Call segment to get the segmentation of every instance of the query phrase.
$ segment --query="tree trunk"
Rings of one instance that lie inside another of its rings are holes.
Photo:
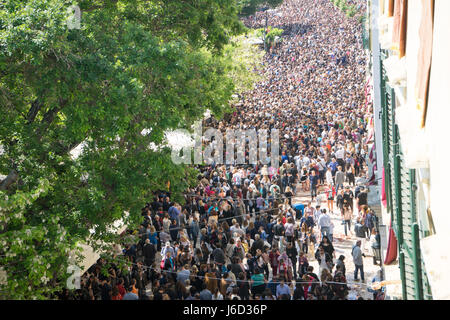
[[[18,177],[18,175],[16,171],[15,170],[11,170],[7,177],[0,183],[0,190],[6,190],[12,184],[17,181]]]

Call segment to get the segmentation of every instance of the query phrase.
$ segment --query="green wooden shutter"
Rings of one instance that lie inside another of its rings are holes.
[[[380,78],[382,118],[382,127],[383,149],[383,160],[385,179],[385,188],[387,207],[387,212],[392,212],[392,199],[391,180],[392,182],[391,172],[392,172],[389,160],[389,156],[391,153],[390,147],[392,144],[392,136],[391,119],[391,115],[388,109],[388,106],[391,102],[390,95],[387,91],[386,86],[386,82],[387,76],[383,61],[388,57],[383,49],[380,53],[381,80]]]
[[[394,89],[387,84],[387,77],[383,62],[388,56],[387,50],[381,50],[380,58],[381,68],[381,93],[383,150],[384,154],[383,160],[385,172],[385,186],[387,201],[387,211],[391,213],[392,227],[396,235],[399,247],[398,256],[402,288],[403,299],[432,299],[431,292],[420,249],[420,232],[417,221],[416,203],[417,199],[415,181],[415,171],[406,168],[401,150],[401,141],[397,125],[395,123],[395,114],[396,102]]]
[[[387,164],[388,169],[390,186],[389,188],[390,194],[389,199],[391,212],[392,222],[392,227],[398,238],[398,222],[395,215],[396,211],[395,211],[397,200],[397,195],[395,187],[396,176],[395,167],[395,151],[397,142],[394,133],[395,116],[394,112],[394,108],[393,104],[395,100],[395,96],[394,91],[390,86],[386,85],[386,98],[387,122],[388,153]]]
[[[370,31],[369,33],[370,27],[367,22],[368,21],[369,21],[367,17],[365,16],[362,21],[362,36],[363,48],[367,50],[370,49]]]

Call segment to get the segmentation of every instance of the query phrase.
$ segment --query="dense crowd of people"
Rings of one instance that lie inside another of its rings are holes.
[[[217,128],[225,133],[225,129],[278,129],[280,133],[280,167],[276,169],[263,164],[231,165],[214,164],[199,167],[198,186],[186,191],[184,203],[172,202],[170,192],[158,192],[142,211],[143,222],[139,230],[134,231],[138,238],[138,243],[125,243],[123,254],[111,263],[101,259],[83,276],[81,289],[77,293],[79,299],[129,300],[140,299],[167,300],[205,300],[288,299],[301,300],[348,299],[349,289],[344,255],[337,257],[333,244],[333,223],[329,215],[340,215],[347,232],[357,240],[352,252],[355,271],[353,280],[358,281],[358,270],[364,282],[363,260],[368,238],[373,243],[379,242],[373,213],[368,206],[368,192],[361,182],[369,181],[367,166],[368,149],[366,143],[371,110],[366,108],[364,92],[366,60],[362,48],[361,27],[356,18],[348,18],[328,0],[286,0],[278,9],[268,12],[258,12],[244,21],[249,28],[264,27],[266,14],[270,25],[284,30],[281,41],[266,54],[261,72],[264,80],[256,84],[255,89],[243,95],[234,112],[220,121],[213,118],[205,119],[205,126]],[[295,203],[294,198],[298,192],[309,194],[309,203]],[[129,268],[119,269],[119,261],[131,263]],[[354,1],[364,13],[364,1]],[[312,258],[319,263],[317,271],[311,264]],[[109,272],[101,272],[105,266],[109,266]]]

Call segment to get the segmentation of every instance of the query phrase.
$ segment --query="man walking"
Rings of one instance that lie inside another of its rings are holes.
[[[274,227],[273,225],[273,231],[275,243],[280,250],[280,251],[284,251],[283,248],[283,241],[285,230],[284,226],[283,226],[281,218],[278,218],[277,223]]]
[[[151,244],[149,239],[145,239],[145,244],[143,248],[144,261],[146,266],[150,268],[153,264],[155,260],[156,252],[157,252],[155,247],[152,243]]]
[[[351,190],[349,186],[346,186],[345,189],[345,191],[343,195],[344,201],[345,199],[350,206],[353,213],[353,203],[354,195],[352,190]]]
[[[320,229],[321,233],[321,239],[325,236],[327,236],[328,238],[330,230],[329,229],[331,224],[331,220],[327,213],[326,214],[326,209],[322,209],[322,213],[319,217],[318,221],[318,225]]]
[[[345,181],[345,174],[342,170],[342,167],[340,166],[338,166],[338,170],[335,175],[336,192],[339,192],[340,187],[341,188],[343,189],[344,179]]]
[[[316,177],[316,171],[314,170],[310,172],[312,173],[311,174],[309,178],[310,179],[311,201],[315,201],[314,200],[317,196],[318,177],[317,175]]]
[[[294,244],[293,246],[293,242],[288,242],[286,252],[287,256],[291,259],[293,270],[294,279],[297,279],[297,258],[298,252],[295,246]]]
[[[319,158],[319,162],[318,160],[317,165],[319,172],[319,181],[322,186],[324,184],[326,167],[326,163],[323,158]],[[330,173],[331,175],[331,172]]]
[[[357,277],[358,273],[358,269],[360,271],[361,279],[364,282],[363,260],[362,257],[365,256],[362,252],[360,246],[361,248],[361,242],[362,241],[358,240],[352,250],[353,261],[355,265],[354,277],[354,281],[360,281]]]

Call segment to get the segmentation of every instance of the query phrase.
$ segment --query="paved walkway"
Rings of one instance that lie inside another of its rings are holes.
[[[365,299],[373,299],[372,293],[368,292],[366,283],[370,285],[373,278],[380,269],[380,265],[374,265],[373,260],[372,252],[368,240],[365,248],[370,249],[365,252],[366,256],[365,259],[363,256],[365,283],[361,281],[354,282],[354,271],[355,267],[353,263],[351,252],[353,246],[356,242],[356,237],[345,236],[344,227],[341,216],[335,205],[334,208],[335,213],[330,215],[334,225],[333,238],[333,245],[336,251],[336,259],[341,255],[345,255],[346,274],[346,278],[350,288],[352,289],[349,293],[349,298],[353,295],[362,297]],[[300,184],[297,188],[297,193],[292,202],[293,204],[298,203],[307,204],[311,199],[309,192],[302,192]],[[314,268],[314,272],[318,273],[319,265],[316,259],[308,257],[309,262]],[[326,208],[328,213],[327,202],[324,200],[321,204],[321,208]],[[354,209],[355,207],[354,217],[356,218],[357,215],[355,202]],[[351,227],[353,234],[354,222],[353,220]],[[316,236],[318,234],[317,226],[315,227]],[[316,202],[312,202],[313,208]],[[335,270],[333,268],[333,276]],[[357,278],[360,278],[359,273]]]

